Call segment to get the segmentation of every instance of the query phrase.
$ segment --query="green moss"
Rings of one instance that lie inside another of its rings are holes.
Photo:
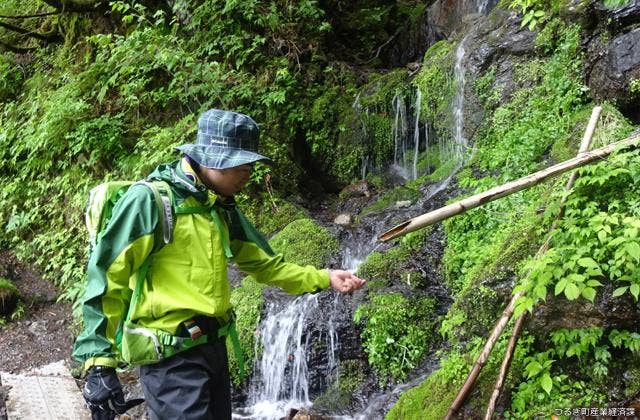
[[[18,290],[14,284],[9,279],[2,277],[0,277],[0,289],[8,290],[9,291],[14,293],[18,293]]]
[[[292,262],[301,265],[312,265],[318,267],[322,267],[327,265],[330,259],[338,249],[338,241],[327,229],[318,225],[313,221],[309,219],[299,219],[290,223],[270,240],[271,245],[275,251],[283,254],[286,261]]]
[[[282,229],[292,221],[309,217],[305,211],[301,208],[277,196],[273,196],[267,193],[262,193],[255,199],[249,199],[241,204],[242,209],[248,217],[263,234],[269,236]]]
[[[258,283],[251,277],[247,277],[242,280],[241,286],[233,289],[231,295],[231,302],[234,308],[236,315],[236,325],[239,339],[244,353],[245,363],[245,369],[249,375],[250,371],[254,363],[255,351],[255,333],[258,327],[260,320],[260,316],[264,302],[262,292],[265,286]],[[239,367],[231,342],[227,339],[227,352],[229,356],[229,367],[232,381],[236,386],[241,383]]]
[[[337,376],[325,391],[314,400],[312,409],[337,413],[344,412],[353,401],[355,391],[363,384],[365,376],[363,369],[360,362],[356,360],[345,360],[340,363]]]
[[[447,381],[439,370],[432,375],[418,386],[402,394],[396,403],[385,416],[385,420],[397,420],[414,419],[435,420],[444,418],[452,401],[453,401],[458,391],[460,384]]]
[[[399,239],[396,246],[384,252],[379,252],[375,251],[369,254],[366,259],[358,268],[358,275],[368,280],[368,290],[375,290],[396,283],[407,283],[413,287],[418,287],[425,281],[421,273],[415,271],[409,266],[413,255],[420,252],[423,247],[430,230],[428,227],[408,234]]]
[[[415,189],[404,186],[399,186],[385,193],[381,196],[373,203],[364,208],[361,213],[361,216],[363,216],[389,209],[399,201],[409,201],[412,205],[421,195],[421,193]]]
[[[466,349],[462,350],[455,347],[441,355],[440,367],[418,386],[403,393],[397,402],[391,409],[385,418],[387,420],[414,419],[439,419],[444,418],[450,406],[471,369],[484,345],[484,340],[478,337],[468,342]],[[470,412],[475,414],[484,412],[495,382],[506,348],[509,334],[503,334],[497,342],[479,376],[473,391],[464,403]],[[525,335],[519,341],[513,357],[510,372],[506,379],[506,389],[510,387],[521,378],[526,355],[530,352],[532,339]]]
[[[421,91],[421,121],[427,121],[433,124],[436,130],[438,138],[447,138],[451,137],[452,115],[449,108],[455,93],[455,82],[453,78],[454,55],[453,51],[455,44],[443,39],[431,46],[425,54],[420,70],[411,83]]]

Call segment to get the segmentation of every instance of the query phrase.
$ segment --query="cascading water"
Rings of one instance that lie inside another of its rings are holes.
[[[339,308],[346,298],[334,292],[327,306],[320,307],[321,294],[300,296],[295,298],[275,293],[275,298],[267,303],[265,317],[260,326],[258,334],[261,340],[262,352],[254,367],[255,374],[249,388],[248,406],[235,412],[234,419],[272,419],[285,417],[291,409],[310,408],[313,400],[310,375],[312,370],[323,379],[325,388],[333,378],[337,381],[336,372],[340,362],[340,346],[336,316],[345,311]],[[421,210],[432,197],[447,187],[456,171],[462,164],[467,142],[464,136],[464,91],[466,83],[464,69],[465,48],[463,39],[456,51],[455,72],[457,91],[452,107],[454,125],[451,139],[438,139],[442,162],[454,158],[457,167],[444,179],[423,189],[424,196],[411,206],[392,212],[381,213],[373,221],[369,215],[367,229],[347,228],[343,240],[342,267],[355,273],[359,264],[381,244],[374,239],[390,226],[393,217],[411,217]],[[420,129],[419,122],[421,93],[418,89],[415,99],[412,139],[409,138],[409,122],[405,102],[399,93],[394,96],[392,103],[394,114],[392,133],[394,144],[394,163],[391,169],[400,174],[406,179],[419,177],[417,165],[420,147]],[[379,418],[390,402],[402,391],[420,383],[436,363],[432,360],[412,380],[393,389],[374,396],[368,401],[366,410],[355,415],[355,419]],[[312,366],[310,356],[319,347],[324,358],[320,368],[316,365]],[[429,149],[429,129],[426,123],[424,128],[425,150]],[[357,96],[352,106],[360,113],[365,113]],[[362,178],[366,176],[368,157],[363,157]],[[309,324],[314,324],[315,338],[309,331]],[[361,117],[362,132],[366,137],[366,127]],[[413,147],[412,157],[408,152]]]
[[[266,305],[266,316],[259,329],[258,335],[262,341],[262,353],[255,366],[255,374],[250,386],[248,406],[234,414],[235,419],[271,419],[284,417],[292,408],[309,408],[311,404],[310,398],[308,356],[310,354],[311,338],[307,331],[311,316],[319,310],[319,294],[308,294],[294,298],[282,294]],[[324,374],[328,377],[336,368],[338,361],[336,357],[338,343],[338,338],[333,317],[338,297],[337,294],[325,324],[326,328],[321,340],[326,347],[327,362]]]
[[[395,114],[392,132],[394,143],[394,160],[391,166],[391,170],[399,175],[406,180],[417,179],[419,175],[417,168],[418,159],[420,151],[420,121],[419,121],[421,106],[421,92],[418,88],[416,91],[415,104],[413,108],[413,114],[411,117],[414,125],[413,130],[413,138],[410,138],[409,123],[409,118],[407,115],[407,109],[403,97],[397,92],[392,101],[392,108]],[[413,155],[408,155],[411,150]]]
[[[419,153],[420,137],[419,122],[420,118],[421,98],[421,93],[420,89],[416,90],[415,114],[414,121],[415,119],[414,134],[414,153],[412,171],[414,181],[418,177],[417,170],[417,165]]]
[[[464,45],[466,38],[465,36],[459,44],[456,50],[456,60],[454,68],[454,72],[457,90],[453,103],[454,129],[454,135],[453,150],[450,151],[451,155],[457,162],[461,161],[462,157],[467,146],[467,141],[464,135],[464,94],[466,82],[464,63],[465,53],[465,49]]]
[[[406,106],[403,97],[398,93],[396,93],[392,101],[392,106],[395,116],[392,131],[394,142],[394,159],[392,169],[393,170],[405,179],[409,179],[406,168],[406,155],[407,146],[406,141],[408,129]]]

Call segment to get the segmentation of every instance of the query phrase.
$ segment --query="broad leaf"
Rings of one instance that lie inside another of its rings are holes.
[[[551,391],[553,386],[553,382],[549,374],[550,373],[545,373],[542,377],[540,382],[541,386],[548,395]]]
[[[580,292],[578,288],[575,284],[572,283],[568,283],[564,290],[565,296],[566,296],[568,300],[573,300],[577,299],[580,295]]]

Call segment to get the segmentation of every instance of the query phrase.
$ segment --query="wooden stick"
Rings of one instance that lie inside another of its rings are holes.
[[[477,378],[481,370],[485,364],[494,346],[510,319],[515,307],[517,301],[525,292],[517,292],[511,299],[500,318],[496,324],[476,362],[459,392],[448,410],[445,420],[451,419],[454,414],[459,409],[467,395],[474,385]],[[572,161],[583,156],[587,156],[586,151],[588,149],[596,123],[601,111],[601,107],[595,107],[581,143],[580,149],[576,158],[563,162],[564,163]],[[548,249],[549,239],[539,248],[538,255],[543,253]],[[543,170],[522,179],[532,177],[547,170]],[[569,189],[573,186],[573,182],[566,184]],[[552,227],[552,232],[556,227],[555,221]],[[624,142],[623,141],[609,145],[612,146]],[[634,138],[640,140],[640,134]],[[521,180],[512,182],[516,183]]]
[[[603,159],[616,150],[630,146],[637,147],[640,136],[640,132],[630,137],[589,152],[539,171],[519,179],[493,188],[481,193],[466,198],[404,222],[380,235],[378,239],[382,241],[386,241],[440,221],[508,195],[537,184],[551,177],[557,176],[568,171],[594,162]]]
[[[523,312],[516,321],[502,365],[491,397],[487,409],[485,416],[485,420],[490,420],[495,410],[495,406],[503,386],[505,378],[509,368],[522,325],[526,316],[526,312]],[[585,153],[589,150],[595,128],[602,110],[598,105],[593,110],[578,151],[578,157]],[[564,213],[564,208],[568,195],[564,195],[560,204],[560,211],[553,222],[546,240],[538,251],[537,255],[541,255],[547,251],[552,234],[557,228],[558,221],[561,219]],[[577,172],[572,172],[565,188],[568,192],[572,189],[577,178]]]
[[[517,340],[526,316],[526,312],[524,312],[517,320],[514,326],[514,329],[507,346],[506,354],[501,366],[500,372],[487,408],[484,420],[491,420],[492,417],[495,410],[495,406],[502,389],[505,379],[511,363],[512,357],[506,357],[506,355],[511,355],[514,353]]]

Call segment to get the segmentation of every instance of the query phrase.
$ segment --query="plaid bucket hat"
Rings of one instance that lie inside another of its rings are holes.
[[[198,127],[196,143],[178,146],[176,149],[188,156],[202,166],[215,169],[226,169],[259,161],[272,162],[269,158],[257,153],[259,141],[259,129],[255,121],[247,115],[235,112],[216,109],[212,109],[203,113],[198,120]]]

